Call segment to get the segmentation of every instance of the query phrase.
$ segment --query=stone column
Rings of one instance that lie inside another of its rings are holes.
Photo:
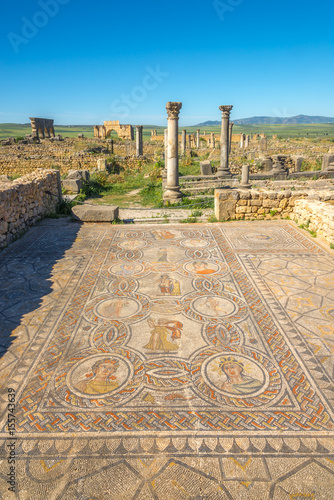
[[[242,168],[242,172],[241,185],[240,187],[247,189],[251,188],[251,184],[249,183],[250,171],[250,166],[248,165],[243,165]]]
[[[247,135],[245,141],[245,148],[248,148],[249,147],[250,137],[251,136]]]
[[[214,133],[211,133],[211,137],[210,142],[212,150],[213,149],[215,148],[215,137]]]
[[[231,177],[231,173],[229,169],[229,121],[230,113],[233,107],[233,106],[229,105],[227,106],[221,106],[219,108],[222,112],[222,118],[221,139],[221,143],[220,166],[217,173],[217,177]]]
[[[266,152],[267,150],[268,145],[267,142],[267,137],[265,136],[261,138],[260,143],[260,152]]]
[[[234,123],[235,122],[230,122],[229,127],[229,155],[231,151],[232,141],[232,131]]]
[[[178,163],[178,128],[179,114],[182,107],[182,102],[168,102],[166,106],[168,117],[168,145],[167,182],[166,189],[163,196],[164,201],[171,201],[169,202],[178,201],[182,196],[181,191],[180,193]]]
[[[143,156],[143,126],[136,125],[136,156],[138,157]]]
[[[192,147],[192,137],[189,133],[188,138],[188,146],[190,150]]]
[[[246,135],[242,134],[240,136],[240,148],[242,149],[244,148],[245,136]]]
[[[167,172],[168,154],[168,129],[165,129],[164,132],[164,137],[165,159],[165,166],[163,172],[163,176],[167,176]]]
[[[184,155],[186,154],[186,138],[187,134],[186,130],[184,130],[182,131],[181,146],[181,154]]]
[[[200,147],[200,131],[198,128],[197,132],[196,141],[197,149],[201,148]]]
[[[37,129],[35,118],[29,118],[31,121],[32,132],[31,134],[33,138],[37,138],[37,139],[39,138],[38,133],[38,127]]]

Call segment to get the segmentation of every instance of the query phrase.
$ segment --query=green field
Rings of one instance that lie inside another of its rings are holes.
[[[264,133],[269,137],[276,134],[281,138],[292,138],[305,137],[313,139],[318,138],[328,139],[334,141],[334,124],[315,124],[299,125],[295,125],[235,125],[233,129],[233,134],[239,134],[243,133],[247,134]],[[4,139],[8,137],[23,137],[27,134],[31,134],[31,128],[30,124],[22,124],[4,123],[0,125],[0,139]],[[56,134],[60,134],[64,137],[77,137],[78,133],[83,133],[87,137],[94,138],[93,126],[55,126],[55,130]],[[143,133],[144,139],[149,140],[151,136],[151,130],[156,128],[158,135],[162,135],[165,127],[155,126],[144,126]],[[207,134],[212,132],[219,136],[220,130],[220,126],[213,126],[209,127],[201,127],[202,134],[205,130]],[[185,128],[190,133],[195,133],[198,127],[180,127],[180,131]],[[113,133],[111,137],[116,137],[116,133]]]

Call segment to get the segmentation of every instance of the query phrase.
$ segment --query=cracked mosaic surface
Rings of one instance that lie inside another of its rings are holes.
[[[208,225],[112,226],[49,221],[35,228],[3,254],[1,262],[1,386],[1,451],[0,490],[4,498],[16,498],[6,489],[8,430],[7,423],[8,387],[16,391],[15,430],[17,460],[18,498],[201,498],[326,499],[333,486],[333,371],[334,265],[333,254],[322,249],[288,222],[252,222]]]

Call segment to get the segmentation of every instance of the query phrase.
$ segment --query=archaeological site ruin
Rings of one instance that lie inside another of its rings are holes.
[[[172,101],[161,107],[166,126],[125,125],[112,121],[61,137],[51,119],[31,118],[32,133],[24,137],[3,139],[0,146],[0,335],[2,392],[0,396],[0,497],[9,500],[8,487],[23,494],[16,498],[164,499],[330,499],[333,490],[334,418],[333,410],[334,240],[334,146],[327,136],[315,142],[306,137],[280,138],[259,128],[252,134],[230,118],[237,105],[216,103],[218,126],[180,127],[184,103]],[[8,459],[15,451],[15,469],[8,469]]]

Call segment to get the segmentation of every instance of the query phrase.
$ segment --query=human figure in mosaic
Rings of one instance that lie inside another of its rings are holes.
[[[98,361],[92,366],[90,373],[86,374],[86,379],[82,380],[77,383],[76,388],[82,393],[94,395],[107,393],[115,389],[119,386],[115,373],[120,363],[115,359],[110,358],[106,358]]]
[[[150,318],[146,321],[148,321],[148,325],[152,328],[151,332],[151,337],[149,343],[143,347],[152,351],[175,351],[179,349],[179,345],[166,339],[171,332],[172,336],[172,341],[181,337],[181,331],[183,324],[177,321],[170,321],[166,319],[162,319],[154,320]]]
[[[158,239],[165,239],[170,240],[168,239],[173,239],[175,238],[175,234],[167,230],[163,231],[159,230],[154,231],[157,233],[158,237]]]
[[[219,316],[222,313],[224,313],[224,309],[220,306],[219,301],[219,300],[211,296],[209,297],[208,297],[203,305],[209,307],[215,315]]]
[[[244,374],[244,366],[242,362],[236,358],[232,357],[228,357],[226,358],[221,358],[220,361],[219,367],[226,376],[227,380],[222,384],[221,389],[232,394],[239,395],[247,395],[255,392],[259,390],[264,384],[258,380]]]
[[[194,261],[192,265],[194,270],[196,273],[197,274],[205,275],[214,273],[217,271],[214,269],[210,269],[210,268],[207,263],[206,263],[202,261]]]
[[[160,248],[158,251],[158,257],[157,262],[168,262],[167,248]]]
[[[130,263],[126,263],[120,266],[122,276],[132,276],[137,269],[138,271],[138,267],[136,264]]]
[[[159,284],[160,290],[163,295],[177,296],[181,295],[180,287],[180,283],[176,280],[172,280],[169,276],[165,274],[160,277]]]

